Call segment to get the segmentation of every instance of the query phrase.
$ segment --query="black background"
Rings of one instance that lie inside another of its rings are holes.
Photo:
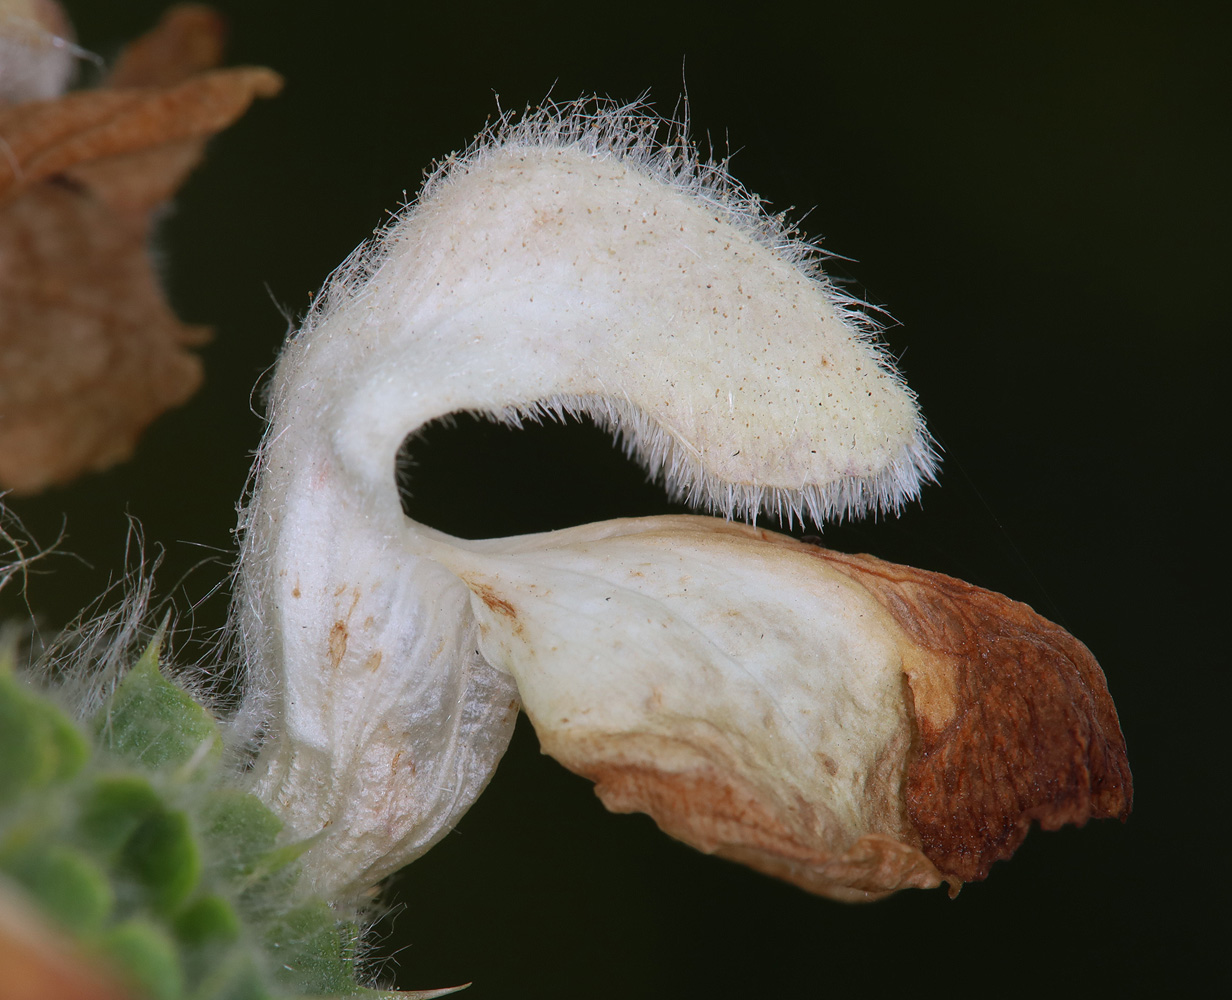
[[[831,270],[895,317],[886,336],[947,455],[940,483],[899,520],[826,529],[827,544],[951,573],[1026,601],[1082,638],[1101,660],[1122,717],[1138,792],[1132,820],[1030,836],[1017,856],[951,902],[943,892],[908,892],[869,907],[834,904],[674,843],[643,817],[607,815],[586,784],[541,755],[525,723],[489,789],[452,834],[389,886],[385,973],[405,989],[474,981],[469,997],[783,997],[940,988],[952,992],[1114,992],[1127,986],[1182,986],[1212,965],[1225,887],[1227,654],[1214,629],[1226,623],[1216,486],[1228,457],[1226,408],[1219,394],[1227,332],[1228,31],[1189,7],[1123,3],[813,3],[808,14],[697,4],[319,4],[227,0],[233,63],[267,64],[287,76],[287,89],[216,140],[160,230],[157,245],[170,298],[183,319],[214,326],[204,390],[149,431],[134,462],[11,506],[42,541],[66,529],[65,551],[26,591],[47,629],[62,623],[122,572],[129,515],[141,521],[148,550],[164,549],[163,590],[196,564],[177,600],[204,636],[221,623],[234,512],[261,429],[249,396],[287,329],[279,306],[299,314],[330,269],[415,189],[429,161],[461,147],[501,107],[600,93],[627,100],[645,92],[667,114],[687,86],[695,135],[734,155],[733,171],[776,210],[792,208],[841,260]],[[421,446],[412,509],[418,519],[458,534],[498,535],[667,509],[645,478],[585,427],[517,435],[464,425]],[[68,3],[83,44],[107,57],[155,21],[161,2]]]

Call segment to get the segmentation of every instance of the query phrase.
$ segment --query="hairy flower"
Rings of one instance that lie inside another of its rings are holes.
[[[272,385],[270,423],[245,515],[237,614],[251,676],[240,734],[267,733],[253,772],[257,790],[299,835],[322,834],[307,863],[326,892],[355,893],[419,855],[444,834],[481,791],[504,750],[521,700],[547,752],[594,780],[610,809],[649,811],[670,834],[841,899],[867,899],[900,888],[980,877],[1018,843],[1033,818],[1047,825],[1128,811],[1129,782],[1119,730],[1097,665],[1077,642],[1018,604],[942,577],[831,554],[716,517],[621,520],[533,536],[475,541],[452,538],[403,516],[395,481],[396,453],[406,437],[433,420],[465,410],[507,421],[585,413],[608,427],[672,494],[726,518],[767,511],[792,522],[891,512],[915,496],[937,463],[914,398],[881,350],[873,324],[823,276],[817,250],[788,232],[718,164],[700,161],[682,136],[656,144],[659,122],[636,109],[576,104],[504,124],[432,174],[417,203],[339,268],[283,354]],[[1019,669],[1029,696],[1025,709],[1008,674]]]

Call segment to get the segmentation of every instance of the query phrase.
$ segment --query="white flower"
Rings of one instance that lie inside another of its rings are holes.
[[[437,169],[416,204],[338,269],[283,355],[274,379],[269,426],[246,515],[237,610],[251,676],[241,730],[267,732],[253,780],[298,835],[324,834],[306,859],[323,892],[354,894],[419,855],[445,833],[483,788],[506,745],[521,698],[547,751],[598,782],[609,807],[650,811],[670,833],[835,896],[854,899],[955,876],[934,866],[904,795],[921,717],[936,722],[958,696],[954,671],[916,642],[879,594],[798,543],[713,518],[623,520],[521,538],[465,542],[405,518],[395,482],[395,455],[407,436],[446,414],[474,410],[505,419],[585,413],[611,428],[672,493],[727,518],[768,511],[792,521],[895,511],[932,475],[936,459],[912,395],[886,359],[870,323],[821,274],[815,249],[791,237],[719,165],[699,163],[683,139],[656,146],[657,122],[634,109],[572,106],[504,125]]]

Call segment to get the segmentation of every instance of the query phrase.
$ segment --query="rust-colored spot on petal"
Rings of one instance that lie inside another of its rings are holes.
[[[337,669],[345,656],[349,635],[346,623],[338,619],[331,628],[328,637],[328,648],[331,667]]]
[[[1035,820],[1046,830],[1095,818],[1127,818],[1132,808],[1132,780],[1119,721],[1101,669],[1089,650],[1077,639],[1024,604],[948,576],[887,563],[870,556],[850,556],[815,549],[818,555],[866,586],[925,656],[915,656],[916,671],[906,670],[915,702],[918,739],[908,760],[905,804],[927,855],[944,874],[964,880],[984,879],[992,862],[1011,856]],[[938,704],[952,697],[952,712],[938,711]]]
[[[495,613],[515,620],[519,617],[516,608],[507,600],[499,596],[492,588],[487,585],[468,580],[467,584],[473,593],[480,598],[487,607]]]

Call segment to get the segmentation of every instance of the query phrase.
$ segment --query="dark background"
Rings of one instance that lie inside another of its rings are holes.
[[[895,317],[886,335],[946,455],[941,482],[898,521],[826,529],[827,544],[951,573],[1026,601],[1085,640],[1101,661],[1120,711],[1138,789],[1133,818],[1029,837],[1017,856],[951,902],[943,892],[907,892],[872,906],[838,905],[673,843],[645,817],[608,816],[585,783],[542,756],[524,723],[491,786],[453,834],[390,884],[386,974],[408,989],[475,981],[468,997],[784,997],[893,991],[1113,993],[1124,987],[1181,986],[1213,965],[1227,866],[1226,647],[1214,639],[1228,612],[1214,568],[1223,531],[1214,487],[1228,458],[1226,406],[1218,396],[1228,330],[1228,26],[1193,13],[1216,5],[815,3],[807,16],[743,5],[333,4],[226,0],[233,63],[267,64],[287,76],[287,89],[218,139],[161,228],[157,246],[171,300],[185,321],[214,325],[204,390],[149,431],[134,462],[11,506],[42,541],[67,530],[62,556],[26,592],[46,629],[60,625],[122,572],[129,516],[141,521],[148,550],[164,549],[163,591],[194,566],[177,601],[202,636],[222,624],[233,520],[260,427],[249,396],[287,329],[279,306],[300,313],[328,272],[416,187],[431,159],[462,147],[497,109],[597,92],[626,100],[644,93],[668,114],[686,85],[696,136],[734,154],[735,174],[843,256],[831,270]],[[412,510],[418,519],[454,533],[497,536],[667,508],[645,478],[585,427],[520,435],[463,425],[420,446]],[[154,23],[162,2],[68,3],[84,45],[107,56]]]

